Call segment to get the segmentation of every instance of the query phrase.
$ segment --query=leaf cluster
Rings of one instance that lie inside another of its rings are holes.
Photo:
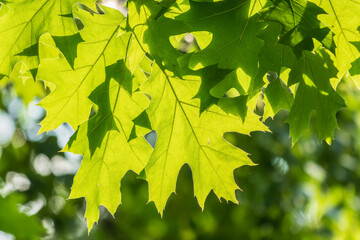
[[[234,180],[233,170],[245,165],[254,165],[246,152],[232,145],[224,139],[225,132],[236,132],[248,135],[254,131],[269,131],[263,122],[283,109],[290,111],[286,121],[290,127],[290,134],[294,145],[306,130],[312,117],[319,138],[331,144],[337,124],[336,114],[346,103],[336,91],[336,86],[343,77],[350,77],[359,89],[360,25],[360,2],[356,0],[267,0],[128,0],[125,5],[126,14],[89,0],[16,0],[0,2],[0,67],[1,85],[13,84],[18,94],[28,101],[33,95],[41,97],[45,94],[43,85],[51,92],[39,103],[46,111],[46,117],[42,120],[40,133],[54,130],[65,121],[77,130],[63,150],[83,155],[82,164],[74,180],[70,198],[86,197],[87,205],[85,216],[90,230],[99,217],[99,206],[103,204],[113,215],[121,202],[120,183],[125,174],[131,170],[147,181],[149,186],[149,200],[154,202],[159,212],[163,212],[168,198],[175,190],[178,173],[185,163],[191,168],[195,195],[200,206],[204,207],[207,196],[211,190],[220,198],[236,203],[235,190],[239,188]],[[156,142],[152,147],[146,139],[156,131]],[[261,116],[254,113],[262,101],[265,105]]]

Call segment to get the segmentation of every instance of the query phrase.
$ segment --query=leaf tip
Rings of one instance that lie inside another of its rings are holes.
[[[42,124],[37,134],[38,135],[45,133],[47,133],[47,130],[43,128],[45,127],[42,126]]]
[[[89,236],[92,229],[94,225],[94,224],[96,221],[91,220],[87,219],[87,224],[88,236]]]

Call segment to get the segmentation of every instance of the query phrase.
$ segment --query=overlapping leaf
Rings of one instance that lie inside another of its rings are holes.
[[[72,7],[76,2],[80,2],[91,5],[95,1],[87,0],[16,0],[12,1],[5,1],[6,6],[2,7],[1,13],[0,24],[0,75],[4,75],[9,76],[14,65],[20,60],[25,61],[29,69],[36,68],[38,63],[37,57],[37,45],[40,35],[47,32],[55,36],[70,36],[77,33],[77,29],[72,16]]]
[[[337,71],[327,52],[323,49],[318,49],[315,53],[305,52],[294,67],[290,74],[289,81],[289,86],[299,82],[295,95],[295,99],[287,120],[290,125],[290,134],[294,144],[299,139],[303,132],[307,130],[311,115],[313,111],[316,111],[316,130],[320,139],[325,139],[329,144],[333,138],[335,128],[337,128],[336,114],[339,110],[341,108],[345,106],[344,100],[336,93],[330,83],[331,78],[336,77]]]
[[[213,33],[213,39],[209,46],[194,55],[189,63],[189,67],[193,69],[198,69],[218,63],[220,68],[232,69],[241,68],[247,75],[252,76],[256,75],[257,71],[259,51],[263,45],[263,41],[257,37],[260,31],[264,29],[265,25],[257,21],[258,16],[253,16],[249,17],[250,13],[256,11],[253,8],[255,3],[247,0],[228,0],[223,2],[213,3],[202,3],[190,1],[190,10],[176,18],[185,22],[192,31],[207,31]]]
[[[315,4],[305,0],[270,0],[274,5],[262,11],[263,17],[264,19],[281,23],[283,27],[280,37],[280,41],[281,43],[292,47],[295,53],[300,57],[302,50],[313,50],[314,46],[312,38],[316,39],[320,42],[327,48],[332,51],[334,51],[334,44],[332,34],[329,29],[318,20],[317,16],[326,12],[323,9]]]
[[[138,46],[134,45],[135,51],[145,53],[150,53],[151,57],[161,62],[169,69],[175,72],[177,71],[177,58],[181,56],[181,53],[172,46],[169,40],[170,36],[176,35],[188,32],[189,30],[183,21],[179,21],[164,17],[166,12],[162,6],[151,1],[132,0],[127,3],[129,10],[128,19],[131,30],[138,41]]]
[[[106,81],[102,84],[91,94],[90,98],[99,108],[97,114],[88,121],[82,124],[69,142],[68,146],[63,150],[83,155],[84,157],[80,168],[75,177],[70,196],[70,198],[75,198],[86,197],[87,205],[85,216],[87,220],[89,232],[93,225],[99,218],[99,206],[101,205],[107,208],[113,215],[121,202],[120,187],[120,182],[124,175],[130,170],[139,173],[145,166],[152,150],[151,146],[147,143],[144,137],[139,137],[129,141],[130,136],[134,123],[131,121],[136,118],[147,106],[149,102],[148,98],[143,94],[139,93],[132,93],[132,77],[123,60],[106,68]]]
[[[56,88],[52,93],[41,101],[40,105],[46,109],[47,113],[46,117],[41,123],[40,133],[46,131],[57,128],[62,122],[67,122],[75,129],[83,122],[87,120],[89,116],[92,104],[88,97],[96,87],[103,83],[105,79],[105,67],[113,64],[125,56],[125,47],[130,34],[124,34],[119,36],[120,23],[124,20],[124,16],[116,10],[104,7],[105,14],[93,14],[75,7],[74,12],[81,20],[85,26],[81,33],[81,37],[86,41],[78,45],[78,56],[75,61],[73,69],[61,53],[55,58],[50,58],[46,55],[50,51],[48,45],[49,40],[45,40],[46,36],[44,36],[40,47],[48,50],[41,50],[45,56],[40,56],[41,61],[37,78],[55,84]]]
[[[259,61],[257,74],[252,77],[243,72],[242,68],[239,68],[230,74],[223,80],[218,83],[215,87],[211,89],[211,94],[215,96],[220,97],[227,93],[230,89],[235,88],[240,95],[244,95],[249,94],[247,105],[248,105],[250,109],[254,109],[257,102],[257,97],[262,87],[264,87],[265,83],[263,79],[267,74],[269,72],[274,72],[279,75],[284,69],[291,68],[296,60],[296,57],[290,47],[280,44],[278,38],[281,29],[280,24],[276,23],[270,22],[266,28],[257,36],[265,42],[259,54],[258,59]],[[278,98],[282,98],[283,96],[278,94]]]
[[[327,12],[319,16],[319,19],[326,25],[331,28],[332,31],[335,35],[334,39],[336,44],[336,57],[334,61],[335,66],[338,68],[338,79],[341,79],[351,67],[351,63],[360,57],[360,53],[358,49],[350,43],[353,42],[360,41],[360,32],[357,30],[360,25],[360,17],[359,13],[360,9],[360,0],[311,0],[316,3]],[[360,89],[360,76],[354,76],[353,79],[357,87]]]
[[[147,111],[153,128],[157,131],[157,142],[153,153],[145,170],[147,180],[149,184],[149,199],[155,203],[159,211],[162,212],[171,193],[175,191],[176,180],[180,169],[184,164],[188,164],[192,170],[194,185],[194,192],[202,208],[208,194],[212,190],[220,197],[235,202],[235,192],[238,188],[234,180],[233,170],[243,165],[253,165],[245,152],[233,146],[224,140],[223,135],[226,131],[239,132],[247,135],[252,131],[267,131],[266,127],[260,122],[255,114],[249,112],[245,121],[235,115],[226,113],[216,105],[211,106],[200,115],[200,104],[199,99],[194,98],[200,83],[199,79],[193,78],[178,79],[155,64],[150,79],[142,86],[141,90],[150,94],[152,98],[151,104]]]
[[[34,81],[33,77],[30,72],[26,65],[22,62],[18,62],[15,66],[9,78],[7,77],[0,81],[0,88],[4,87],[8,85],[12,85],[15,91],[16,95],[20,97],[26,105],[30,102],[36,97],[40,98],[45,96],[45,89],[42,83],[38,81]]]
[[[85,215],[87,219],[89,232],[99,217],[99,206],[103,204],[113,215],[121,201],[120,192],[120,181],[127,171],[132,170],[138,173],[145,167],[152,149],[143,136],[135,138],[130,136],[134,127],[133,121],[147,106],[149,102],[148,98],[143,94],[133,92],[143,80],[136,79],[133,84],[133,76],[129,69],[137,67],[129,56],[134,38],[131,33],[124,33],[121,27],[124,17],[121,13],[114,9],[103,7],[105,14],[91,13],[78,8],[74,9],[74,13],[84,23],[85,27],[81,32],[81,37],[86,41],[78,46],[78,51],[73,70],[60,51],[54,47],[54,43],[48,34],[41,37],[40,53],[41,61],[38,74],[38,78],[55,84],[55,90],[40,103],[47,111],[48,116],[43,120],[41,131],[53,129],[63,122],[67,121],[75,128],[80,125],[69,144],[64,150],[83,155],[84,157],[81,167],[75,178],[70,198],[86,197],[87,202],[87,209]],[[93,102],[97,105],[99,109],[96,115],[87,122]],[[126,67],[124,61],[126,57]],[[101,30],[102,34],[98,34]]]
[[[360,86],[360,80],[359,82],[360,73],[360,57],[358,58],[352,62],[351,63],[351,67],[349,71],[355,83],[359,90]],[[360,41],[356,42],[352,42],[352,43],[357,49],[360,53]],[[360,31],[360,28],[359,29]]]
[[[296,61],[296,57],[290,47],[280,44],[278,36],[279,36],[281,31],[280,24],[271,22],[259,37],[264,40],[265,43],[260,55],[259,72],[258,77],[264,76],[267,73],[271,72],[276,79],[268,84],[265,89],[263,102],[265,103],[264,110],[263,120],[265,120],[269,117],[273,117],[280,109],[290,110],[293,103],[293,95],[285,85],[289,81],[282,76],[281,76],[283,72],[292,68]],[[284,78],[280,80],[280,76]]]
[[[283,86],[281,78],[277,78],[277,79],[269,84],[266,88],[264,92],[264,104],[265,102],[263,120],[265,120],[269,117],[274,117],[274,115],[280,111],[280,109],[290,110],[293,104],[294,100],[294,98],[292,92],[285,86]]]

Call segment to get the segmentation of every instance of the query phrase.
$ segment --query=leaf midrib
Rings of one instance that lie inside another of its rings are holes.
[[[168,83],[176,99],[177,105],[178,103],[189,125],[193,135],[199,147],[208,161],[213,170],[216,174],[219,180],[222,184],[228,193],[230,195],[231,195],[228,191],[225,184],[220,176],[216,170],[212,162],[208,156],[203,148],[201,143],[200,142],[189,118],[186,113],[185,109],[184,109],[178,96],[177,95],[175,90],[169,78],[169,77],[164,70],[160,68],[160,69],[165,76]],[[199,161],[200,163],[200,158]]]

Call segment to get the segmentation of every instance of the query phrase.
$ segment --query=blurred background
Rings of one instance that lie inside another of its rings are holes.
[[[246,239],[359,239],[360,233],[360,104],[360,94],[350,79],[344,79],[338,86],[337,92],[346,100],[347,108],[337,113],[339,129],[335,133],[335,139],[331,146],[320,142],[314,134],[310,123],[309,132],[292,148],[288,126],[284,122],[288,112],[282,111],[272,119],[264,121],[273,133],[252,132],[251,137],[233,133],[224,134],[227,140],[251,154],[251,159],[259,165],[251,167],[241,167],[234,172],[235,178],[242,191],[236,192],[239,204],[227,203],[210,193],[203,212],[194,199],[190,168],[184,166],[179,175],[176,193],[170,197],[162,219],[152,202],[147,204],[147,183],[136,178],[136,174],[129,172],[123,180],[121,189],[123,202],[119,207],[114,219],[105,209],[101,209],[101,219],[88,236],[85,220],[83,218],[85,207],[85,199],[67,200],[74,175],[80,165],[81,156],[60,152],[73,132],[72,128],[66,124],[61,125],[58,129],[47,134],[37,135],[39,121],[44,117],[45,111],[36,105],[41,97],[45,94],[36,88],[8,82],[3,79],[0,84],[0,240],[23,239],[113,239],[140,240],[167,239],[171,240],[216,239],[237,240]],[[115,1],[110,1],[105,4],[116,8],[120,5]],[[154,142],[154,135],[147,135],[148,140]],[[256,110],[261,113],[262,105]]]

